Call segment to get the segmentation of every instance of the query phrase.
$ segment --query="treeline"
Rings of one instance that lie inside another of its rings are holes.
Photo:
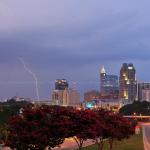
[[[19,112],[21,108],[32,107],[32,104],[30,102],[24,101],[16,101],[13,99],[8,100],[10,101],[4,102],[0,102],[0,123],[1,127],[2,125],[7,123],[7,122],[11,116],[19,114],[21,112]]]
[[[83,149],[82,148],[83,142],[88,139],[92,139],[98,146],[98,150],[102,150],[103,148],[104,140],[107,139],[110,149],[111,150],[113,146],[114,140],[121,140],[125,138],[129,138],[134,132],[134,126],[126,119],[119,114],[118,113],[114,113],[110,111],[102,109],[93,110],[85,109],[87,110],[81,109],[76,109],[72,107],[50,106],[42,106],[33,108],[30,107],[24,110],[22,114],[15,115],[9,120],[8,127],[8,135],[6,140],[4,141],[5,145],[9,146],[13,149],[22,150],[43,150],[47,147],[49,150],[54,147],[58,146],[64,142],[65,138],[69,138],[72,137],[76,141],[79,150]]]
[[[150,102],[145,101],[141,102],[139,101],[135,101],[131,104],[129,104],[122,107],[119,112],[124,115],[137,115],[140,116],[138,115],[150,116]]]

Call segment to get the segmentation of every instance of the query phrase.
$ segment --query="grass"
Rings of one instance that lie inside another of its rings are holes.
[[[114,143],[113,150],[144,150],[143,143],[142,135],[135,135],[130,138],[122,141],[118,141]],[[93,146],[89,146],[82,149],[84,150],[97,150],[97,146],[95,145],[91,145]],[[108,145],[109,146],[107,142],[105,142],[103,150],[109,150],[109,149]]]

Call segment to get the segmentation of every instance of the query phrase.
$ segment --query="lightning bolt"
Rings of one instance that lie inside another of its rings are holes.
[[[32,76],[35,82],[36,94],[38,102],[39,100],[39,96],[38,83],[38,79],[35,73],[32,72],[26,65],[23,59],[21,58],[19,58],[19,59],[23,66],[25,70],[26,71]]]

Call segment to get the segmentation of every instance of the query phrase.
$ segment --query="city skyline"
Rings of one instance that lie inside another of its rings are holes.
[[[123,62],[133,63],[137,71],[137,80],[150,82],[150,74],[147,70],[150,64],[150,50],[149,40],[150,36],[149,31],[150,26],[149,6],[150,2],[146,1],[131,1],[127,0],[123,2],[118,0],[114,1],[95,0],[95,1],[86,0],[80,1],[79,0],[73,1],[66,0],[58,1],[57,0],[53,1],[45,0],[44,2],[40,0],[25,1],[15,0],[1,0],[0,5],[0,18],[1,22],[0,27],[0,67],[1,71],[0,76],[0,98],[4,99],[15,95],[36,98],[34,81],[31,75],[26,72],[18,58],[23,58],[28,68],[35,73],[38,79],[39,93],[40,98],[45,99],[50,98],[50,92],[54,85],[55,79],[64,78],[66,79],[82,93],[89,89],[99,89],[99,69],[104,65],[109,73],[119,75],[119,71]]]

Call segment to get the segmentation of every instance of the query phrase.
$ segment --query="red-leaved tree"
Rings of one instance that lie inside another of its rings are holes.
[[[130,122],[127,119],[120,115],[120,114],[109,111],[105,111],[105,114],[103,114],[103,121],[105,122],[106,128],[105,132],[104,133],[105,137],[109,139],[108,140],[110,146],[110,150],[112,150],[113,146],[114,139],[115,140],[119,140],[119,141],[123,139],[128,138],[134,133],[134,129]]]
[[[6,145],[10,146],[11,148],[15,148],[18,150],[28,150],[26,149],[35,150],[41,150],[46,148],[47,147],[50,149],[63,143],[65,138],[68,137],[68,130],[69,128],[72,124],[72,122],[67,115],[71,109],[72,108],[68,108],[56,106],[43,106],[38,108],[30,109],[25,109],[22,114],[23,115],[19,115],[12,117],[9,123],[10,133]]]
[[[21,115],[17,115],[12,117],[9,122],[9,132],[8,139],[6,145],[12,148],[16,148],[18,150],[28,150],[26,149],[35,150],[44,150],[46,147],[50,149],[63,143],[65,139],[72,136],[77,143],[79,150],[81,150],[84,141],[88,139],[93,139],[98,145],[98,149],[101,150],[103,149],[103,145],[104,139],[108,139],[110,146],[110,150],[112,150],[113,142],[115,140],[121,140],[128,137],[134,133],[132,126],[127,119],[124,118],[120,115],[107,110],[102,109],[98,109],[94,111],[89,109],[83,110],[84,109],[78,110],[71,107],[51,106],[40,106],[42,107],[31,108],[25,109]]]
[[[96,113],[97,117],[98,123],[96,127],[96,136],[92,139],[96,142],[94,143],[97,144],[98,148],[98,150],[102,150],[103,149],[104,141],[104,140],[108,138],[108,134],[107,133],[109,129],[109,124],[106,120],[108,119],[106,119],[108,114],[109,114],[109,111],[105,109],[100,108],[93,111]]]
[[[88,139],[93,139],[96,135],[96,125],[98,122],[96,114],[91,110],[84,110],[80,109],[82,110],[76,110],[76,112],[74,116],[75,117],[72,117],[73,126],[72,131],[74,132],[74,136],[73,137],[76,142],[78,146],[78,149],[81,150],[82,148],[83,142],[87,140]]]
[[[103,149],[104,139],[107,139],[109,143],[110,147],[110,150],[112,150],[114,140],[121,140],[127,138],[129,138],[134,132],[134,128],[130,122],[125,118],[119,114],[105,109],[100,108],[100,109],[95,110],[96,115],[97,113],[98,119],[101,123],[98,127],[97,130],[97,134],[94,140],[95,140],[95,142],[98,146],[98,150],[102,150]]]
[[[123,139],[129,138],[130,136],[134,134],[134,129],[130,122],[125,118],[119,114],[118,113],[116,114],[113,113],[108,115],[110,116],[108,117],[112,118],[110,124],[111,122],[110,127],[110,132],[108,132],[109,138],[109,140],[110,150],[112,150],[113,144],[113,142],[115,139],[121,141]]]

